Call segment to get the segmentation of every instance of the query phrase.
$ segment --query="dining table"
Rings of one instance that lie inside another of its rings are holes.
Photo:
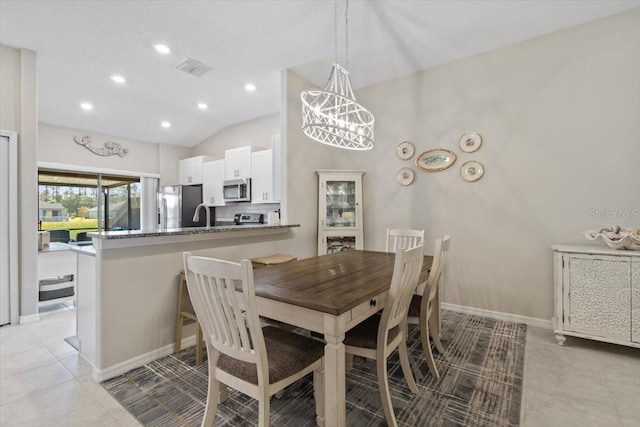
[[[395,258],[394,253],[359,250],[348,250],[325,255],[317,256],[257,269],[253,271],[258,312],[262,316],[322,334],[326,343],[324,350],[325,359],[324,370],[324,398],[316,395],[316,401],[324,411],[324,420],[317,420],[328,427],[343,427],[346,422],[346,384],[344,336],[347,331],[383,308],[390,288]],[[425,282],[434,257],[425,255],[420,282]]]

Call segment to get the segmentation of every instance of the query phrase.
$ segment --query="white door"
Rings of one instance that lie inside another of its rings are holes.
[[[9,218],[9,208],[10,204],[9,189],[9,138],[1,134],[0,139],[0,240],[0,325],[10,323],[10,276],[9,231],[10,227]]]

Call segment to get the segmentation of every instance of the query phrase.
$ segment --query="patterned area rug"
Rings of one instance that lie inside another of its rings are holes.
[[[410,325],[408,344],[412,369],[420,391],[414,396],[406,385],[396,353],[389,358],[389,378],[393,404],[398,424],[405,427],[426,426],[519,426],[523,372],[526,325],[500,321],[472,315],[443,311],[442,328],[442,342],[447,354],[441,356],[434,347],[434,355],[441,377],[437,381],[431,376],[422,353],[418,328]],[[195,368],[195,346],[166,357],[103,383],[103,387],[145,426],[199,426],[202,420],[207,389],[207,363]],[[352,370],[347,373],[347,425],[352,426],[386,426],[378,391],[375,362],[356,357]],[[315,426],[315,403],[313,397],[312,377],[310,376],[287,388],[282,399],[271,399],[271,425],[291,427]],[[244,426],[257,425],[258,402],[229,388],[229,398],[224,404],[218,405],[215,426]]]

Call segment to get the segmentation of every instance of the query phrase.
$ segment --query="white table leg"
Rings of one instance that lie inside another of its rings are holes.
[[[324,385],[325,397],[325,427],[344,427],[346,423],[346,386],[345,363],[345,347],[343,343],[345,329],[344,322],[339,322],[340,319],[329,315],[325,315],[325,333],[324,337],[326,341],[325,350],[325,381]]]

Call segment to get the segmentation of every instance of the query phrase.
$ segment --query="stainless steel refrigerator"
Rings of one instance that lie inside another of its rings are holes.
[[[206,224],[206,217],[205,212],[200,212],[200,221],[196,222],[192,220],[197,206],[202,202],[202,185],[180,185],[174,186],[160,187],[158,191],[158,228],[164,229],[192,227],[204,227]],[[214,216],[212,211],[211,220],[211,225],[214,225]]]

